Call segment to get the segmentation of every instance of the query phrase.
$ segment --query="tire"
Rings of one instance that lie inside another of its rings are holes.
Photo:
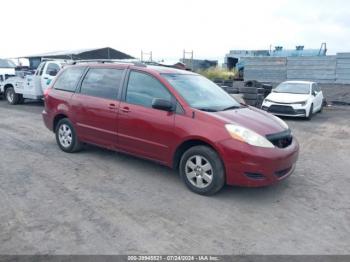
[[[244,93],[243,96],[244,99],[255,100],[257,99],[258,95],[256,94]]]
[[[15,93],[15,91],[13,87],[11,86],[12,87],[8,87],[5,92],[5,97],[8,103],[12,105],[15,105],[19,103],[20,98],[19,94]]]
[[[229,87],[225,85],[221,86],[220,87],[227,92],[230,87]]]
[[[309,114],[307,118],[307,120],[311,120],[313,115],[313,105],[312,103],[309,111]]]
[[[216,193],[224,186],[225,182],[225,175],[224,166],[218,154],[211,148],[207,146],[194,146],[187,150],[182,156],[180,161],[179,170],[180,175],[185,184],[192,192],[203,195],[212,195]]]
[[[24,99],[22,94],[20,95],[19,96],[18,104],[24,104]]]
[[[270,94],[272,89],[272,85],[264,84],[263,83],[262,88],[264,88],[265,92],[264,93],[265,98],[266,97]]]
[[[226,80],[222,83],[226,86],[232,87],[233,85],[233,80]]]
[[[265,94],[265,89],[263,88],[257,88],[257,93],[260,94]]]
[[[225,90],[230,94],[238,94],[239,93],[239,89],[235,87],[229,87]]]
[[[263,101],[264,99],[264,95],[262,94],[258,94],[257,97],[258,102],[259,101]]]
[[[80,151],[82,148],[82,144],[78,139],[74,128],[71,122],[66,118],[59,120],[55,130],[56,141],[61,150],[68,153],[72,153]]]
[[[255,99],[244,99],[245,103],[248,105],[252,106],[256,106],[257,102],[257,100]]]
[[[263,94],[259,94],[257,95],[256,106],[259,108],[261,108],[264,98],[264,95]]]
[[[258,93],[257,88],[253,87],[240,87],[239,90],[240,93],[257,94]]]

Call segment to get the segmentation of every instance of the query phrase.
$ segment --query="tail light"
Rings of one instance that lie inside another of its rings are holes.
[[[48,98],[46,97],[48,96],[51,89],[51,87],[49,87],[45,89],[44,92],[44,98]]]

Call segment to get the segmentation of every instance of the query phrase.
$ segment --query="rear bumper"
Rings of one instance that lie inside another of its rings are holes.
[[[43,121],[45,125],[49,130],[53,131],[53,123],[54,122],[50,121],[50,118],[48,114],[45,110],[43,110],[42,115]]]
[[[237,147],[237,143],[231,139],[223,141],[221,145],[223,149],[223,159],[225,164],[226,176],[226,180],[227,184],[240,186],[255,187],[267,186],[278,182],[286,178],[292,174],[295,168],[296,162],[298,158],[299,148],[299,144],[294,137],[292,142],[287,148],[261,148],[255,147],[242,143],[240,147]]]

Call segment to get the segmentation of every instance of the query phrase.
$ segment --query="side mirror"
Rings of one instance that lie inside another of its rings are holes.
[[[317,92],[316,94],[316,91],[312,91],[312,95],[315,96],[316,96]]]
[[[152,108],[153,108],[170,112],[174,111],[174,107],[173,103],[167,100],[162,99],[158,98],[154,98],[152,102]]]

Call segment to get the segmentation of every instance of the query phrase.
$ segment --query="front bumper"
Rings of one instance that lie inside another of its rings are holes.
[[[274,184],[286,178],[293,173],[298,157],[299,149],[299,145],[296,139],[293,137],[292,143],[285,148],[262,148],[256,147],[229,139],[221,142],[221,144],[226,173],[226,182],[230,185],[234,185],[252,187],[259,187]]]
[[[308,106],[306,103],[305,105],[299,104],[284,104],[269,102],[264,101],[261,108],[262,110],[266,111],[275,115],[284,116],[302,117],[306,117],[307,115],[308,110]]]

